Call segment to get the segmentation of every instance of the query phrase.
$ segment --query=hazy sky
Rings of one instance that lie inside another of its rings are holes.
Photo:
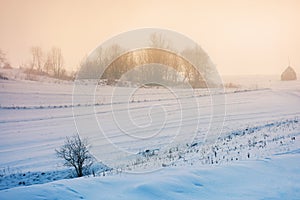
[[[65,64],[68,69],[76,68],[83,57],[108,38],[125,31],[145,27],[154,27],[170,29],[186,35],[200,44],[209,55],[221,74],[279,74],[288,66],[288,55],[292,65],[300,74],[300,0],[249,0],[197,1],[151,0],[90,1],[34,0],[0,0],[0,49],[7,53],[8,58],[15,67],[30,60],[29,47],[39,45],[46,51],[52,46],[61,47],[65,60]]]

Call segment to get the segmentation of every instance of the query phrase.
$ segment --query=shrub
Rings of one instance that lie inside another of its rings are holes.
[[[86,138],[82,140],[79,136],[78,134],[70,137],[66,137],[65,143],[59,148],[61,149],[55,150],[58,157],[64,159],[64,164],[65,166],[74,167],[76,172],[77,176],[80,177],[84,175],[84,171],[89,171],[88,169],[90,168],[94,161],[93,156],[89,153],[88,148],[88,142]]]

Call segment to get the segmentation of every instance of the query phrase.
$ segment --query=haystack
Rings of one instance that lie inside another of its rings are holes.
[[[288,66],[285,71],[281,74],[281,79],[282,81],[297,80],[296,72],[295,71],[292,67]]]

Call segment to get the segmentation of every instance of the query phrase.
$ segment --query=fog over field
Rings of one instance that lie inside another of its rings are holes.
[[[88,200],[101,199],[203,199],[300,200],[300,55],[300,1],[296,0],[231,0],[227,1],[215,0],[160,1],[116,0],[79,1],[69,0],[36,1],[0,0],[0,200],[23,199],[27,200],[44,199],[84,199]]]

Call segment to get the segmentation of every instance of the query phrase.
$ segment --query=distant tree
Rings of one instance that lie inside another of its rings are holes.
[[[107,78],[109,82],[114,82],[115,79],[119,79],[123,73],[125,71],[124,68],[126,65],[124,65],[125,64],[125,62],[113,62],[115,58],[116,59],[117,56],[119,56],[123,52],[126,51],[119,45],[118,44],[114,44],[110,46],[105,50],[105,59],[104,59],[104,63],[110,64],[110,67],[104,71],[105,71],[103,75],[103,78]],[[112,64],[109,63],[113,62]]]
[[[156,33],[154,33],[150,35],[149,41],[149,46],[153,48],[164,49],[170,49],[170,42],[168,42],[162,34]],[[168,72],[167,68],[157,67],[157,65],[149,65],[148,70],[147,68],[147,73],[151,78],[152,79],[156,80],[159,82],[166,78],[168,74]],[[146,62],[151,63],[164,64],[168,66],[169,66],[170,62],[169,58],[164,56],[160,51],[147,51],[147,53],[146,57],[148,61]]]
[[[6,69],[12,69],[11,65],[7,62],[5,62],[3,68]]]
[[[7,69],[11,69],[12,68],[10,64],[7,60],[6,58],[6,54],[0,49],[0,67],[6,68]]]
[[[78,136],[80,135],[75,135],[70,137],[66,137],[65,143],[60,148],[55,150],[58,157],[64,159],[64,164],[65,166],[74,167],[76,172],[77,176],[80,177],[84,175],[84,170],[88,170],[88,168],[90,168],[93,163],[93,156],[89,153],[88,148],[88,143],[87,139],[83,139],[83,140]]]
[[[58,78],[60,78],[62,74],[64,61],[61,49],[57,47],[52,47],[52,48],[48,54],[46,63],[45,64],[44,68],[47,68],[48,72],[50,67],[51,68],[55,77]]]
[[[48,75],[52,69],[52,60],[50,54],[48,53],[46,60],[44,64],[44,70]]]
[[[4,64],[6,61],[6,56],[4,52],[0,49],[0,65]]]
[[[160,48],[165,49],[170,47],[170,45],[168,41],[164,38],[162,34],[156,33],[154,33],[150,35],[150,40],[149,38],[150,42],[149,43],[150,47]]]
[[[209,62],[209,57],[200,47],[196,46],[192,48],[187,48],[182,51],[181,53],[186,60],[187,58],[192,65],[186,66],[184,66],[184,71],[185,71],[184,75],[184,79],[189,81],[195,87],[202,87],[206,86],[205,80],[209,81],[208,80],[213,69]]]
[[[100,78],[99,75],[102,71],[101,70],[105,67],[100,67],[105,65],[104,50],[103,52],[102,48],[99,48],[95,50],[93,58],[89,58],[86,56],[82,59],[79,65],[80,71],[78,78],[81,79],[96,79]]]
[[[44,65],[44,54],[41,47],[37,46],[32,46],[30,50],[32,55],[32,59],[30,64],[31,66],[31,70],[35,69],[40,72],[41,72]]]

